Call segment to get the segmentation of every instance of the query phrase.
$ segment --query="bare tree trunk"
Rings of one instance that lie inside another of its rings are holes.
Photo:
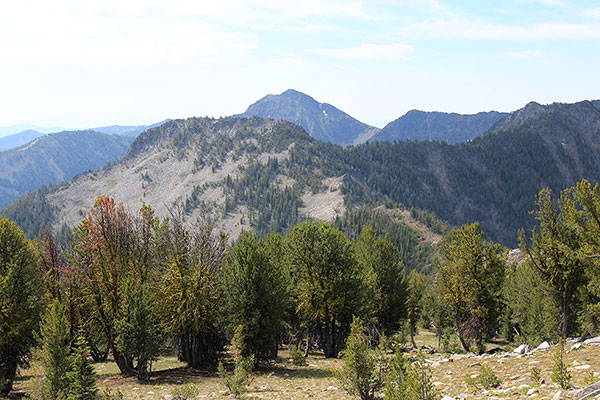
[[[115,362],[119,368],[120,372],[124,374],[132,376],[136,375],[135,371],[131,364],[131,360],[129,360],[122,354],[118,350],[116,344],[115,346],[114,338],[111,338],[109,343],[113,356]]]
[[[13,387],[13,382],[16,375],[17,366],[17,362],[15,358],[15,360],[3,360],[0,366],[0,395],[5,396],[9,394]]]

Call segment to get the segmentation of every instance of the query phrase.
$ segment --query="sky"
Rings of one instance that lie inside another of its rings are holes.
[[[250,0],[112,0],[92,1],[70,0],[19,0],[4,3],[0,15],[0,127],[22,123],[73,129],[116,124],[147,124],[170,118],[229,115],[245,111],[246,107],[265,95],[293,88],[337,107],[364,122],[381,127],[412,109],[466,113],[494,110],[513,111],[532,101],[544,103],[600,99],[600,1],[534,0],[456,1],[430,0]]]

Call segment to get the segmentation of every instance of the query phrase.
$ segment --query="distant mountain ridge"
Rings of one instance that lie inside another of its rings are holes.
[[[21,132],[5,136],[0,138],[0,152],[16,148],[26,144],[40,137],[45,135],[45,133],[40,132],[33,130],[26,130]]]
[[[64,128],[56,127],[45,127],[29,124],[17,124],[10,126],[0,126],[0,137],[4,137],[10,135],[16,134],[28,130],[33,130],[42,133],[54,133],[65,130]]]
[[[111,135],[116,134],[133,138],[137,137],[141,133],[151,128],[159,126],[166,122],[170,121],[170,119],[167,119],[160,122],[148,125],[134,125],[130,126],[126,125],[115,125],[100,127],[92,128],[90,129],[94,131]]]
[[[64,181],[79,173],[104,167],[107,163],[116,161],[125,154],[132,139],[122,136],[105,134],[92,131],[66,131],[40,137],[31,142],[18,148],[0,153],[0,206],[4,206],[28,191],[36,189],[43,185],[48,185]]]
[[[313,137],[322,141],[344,145],[361,143],[367,140],[380,129],[361,122],[333,106],[326,103],[320,103],[308,95],[292,89],[289,89],[278,95],[269,94],[248,107],[244,113],[235,115],[233,117],[248,117],[257,116],[265,118],[282,119],[296,124],[302,127]]]
[[[466,142],[482,135],[495,125],[499,121],[510,114],[494,111],[467,115],[454,113],[428,112],[417,110],[412,110],[401,117],[389,123],[370,139],[376,141],[428,140],[433,141],[442,141],[452,144]]]

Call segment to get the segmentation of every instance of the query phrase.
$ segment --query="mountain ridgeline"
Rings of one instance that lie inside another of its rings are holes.
[[[0,152],[5,151],[19,147],[28,143],[36,139],[45,135],[46,134],[33,130],[26,130],[21,132],[5,136],[0,138]]]
[[[17,221],[45,216],[36,226],[38,231],[45,226],[55,230],[78,223],[98,195],[110,194],[133,211],[144,203],[154,206],[161,217],[178,210],[191,222],[208,216],[233,239],[243,231],[252,229],[262,234],[275,231],[284,231],[305,218],[315,218],[332,221],[355,232],[360,225],[386,219],[375,216],[374,210],[384,204],[388,210],[420,209],[432,212],[424,220],[440,226],[438,218],[456,226],[478,220],[488,238],[510,246],[516,246],[518,228],[532,228],[534,221],[529,212],[534,209],[536,195],[544,186],[558,192],[584,178],[597,183],[600,179],[600,111],[590,100],[573,104],[528,105],[501,120],[484,136],[456,145],[433,141],[374,142],[345,148],[316,140],[292,123],[260,118],[195,118],[171,121],[143,133],[136,139],[124,159],[100,171],[79,175],[67,183],[29,200],[21,199],[18,207],[3,211]],[[412,244],[424,242],[418,234]],[[409,221],[398,217],[397,222],[404,225]],[[381,225],[380,233],[391,230]],[[414,211],[413,217],[426,215]]]
[[[383,141],[427,140],[434,141],[444,141],[451,144],[466,142],[482,135],[492,128],[495,124],[509,114],[493,111],[467,115],[453,113],[433,112],[427,112],[416,110],[412,110],[403,116],[387,124],[383,129],[373,136],[372,140]]]
[[[40,137],[29,143],[18,148],[0,153],[0,206],[5,206],[30,190],[34,190],[43,185],[49,185],[66,180],[79,173],[104,167],[108,163],[116,161],[126,153],[132,139],[115,135],[107,135],[92,131],[72,131],[53,134]]]

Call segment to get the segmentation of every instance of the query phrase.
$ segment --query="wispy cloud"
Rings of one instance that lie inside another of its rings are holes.
[[[391,44],[362,44],[358,46],[347,48],[330,48],[314,49],[309,51],[333,58],[355,60],[389,60],[402,58],[415,51],[415,49],[412,45],[406,44],[393,43]]]
[[[533,49],[531,50],[526,50],[510,52],[508,54],[510,57],[518,59],[533,59],[538,58],[543,54],[539,51],[541,50]]]
[[[600,19],[600,7],[593,7],[595,8],[591,8],[584,11],[584,16],[587,18]]]
[[[416,23],[410,24],[403,29],[406,34],[425,34],[432,37],[445,38],[478,39],[487,39],[521,41],[555,39],[582,40],[600,40],[600,26],[596,24],[549,22],[523,26],[494,23],[480,19],[476,20],[461,18],[448,19]]]
[[[555,6],[562,7],[566,6],[565,2],[561,0],[530,0],[530,2],[531,2],[548,6]]]

